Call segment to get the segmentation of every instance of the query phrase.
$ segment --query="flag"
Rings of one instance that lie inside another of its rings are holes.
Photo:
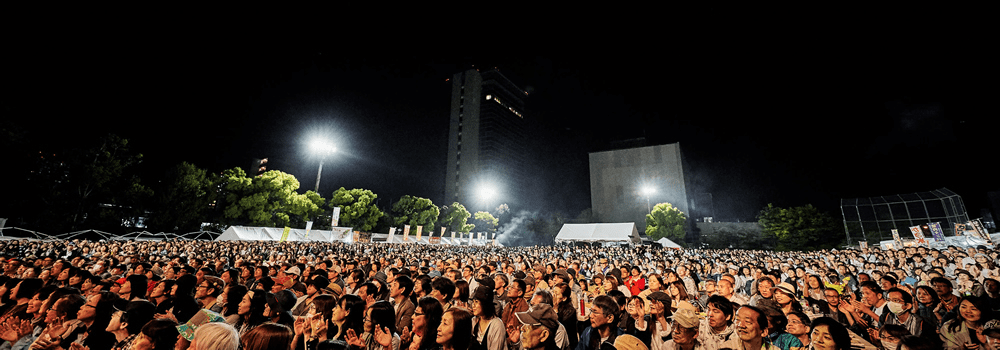
[[[404,241],[408,241],[408,237],[410,229],[410,225],[404,225],[404,234],[403,232],[404,237]]]
[[[421,238],[422,234],[422,225],[418,225],[417,227],[416,240],[417,241],[419,242]]]
[[[341,209],[340,207],[334,207],[333,210],[331,218],[332,220],[332,227],[338,227],[339,221],[339,217]]]
[[[290,232],[290,227],[286,226],[285,226],[283,230],[282,237],[281,235],[280,242],[285,242],[287,239]]]
[[[309,234],[312,227],[313,222],[311,221],[307,221],[306,224],[306,228],[305,239],[307,239],[308,241]]]
[[[933,236],[936,241],[943,241],[945,240],[943,231],[941,228],[940,222],[936,222],[932,223],[928,223],[928,226]]]
[[[395,227],[391,227],[390,229],[389,236],[387,242],[389,243],[393,243],[393,240],[396,229]]]
[[[895,244],[895,248],[898,249],[903,249],[903,244],[900,237],[897,229],[891,229],[891,230]]]

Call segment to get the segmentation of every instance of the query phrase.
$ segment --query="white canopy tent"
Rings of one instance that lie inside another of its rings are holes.
[[[659,240],[656,241],[656,243],[659,243],[662,247],[666,248],[670,248],[681,249],[682,247],[674,242],[664,237]]]
[[[255,227],[231,226],[218,237],[215,241],[247,240],[276,241],[280,241],[282,237],[284,229],[271,227]],[[348,227],[335,227],[331,230],[310,230],[307,238],[305,229],[291,229],[286,240],[288,241],[342,242],[349,243],[353,242],[353,235],[352,228]]]
[[[589,224],[564,224],[555,238],[556,243],[578,242],[597,243],[639,244],[641,241],[638,231],[634,223],[593,223]]]

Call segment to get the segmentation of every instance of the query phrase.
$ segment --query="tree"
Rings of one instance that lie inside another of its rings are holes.
[[[841,235],[837,233],[836,224],[832,216],[815,208],[810,204],[805,206],[789,208],[781,208],[770,204],[758,214],[758,222],[761,226],[765,237],[776,239],[776,250],[787,251],[816,250],[834,248],[841,243]]]
[[[496,228],[498,226],[499,220],[492,215],[488,212],[483,211],[479,211],[473,215],[475,227],[478,227],[485,232],[493,232]]]
[[[379,220],[384,214],[374,203],[377,195],[370,190],[360,189],[356,189],[346,190],[343,186],[333,193],[329,203],[329,207],[341,207],[340,218],[340,226],[349,226],[361,231],[370,231],[375,227]]]
[[[211,210],[211,206],[217,197],[216,187],[219,182],[217,176],[212,176],[204,169],[199,168],[190,163],[184,162],[171,169],[166,175],[165,186],[157,191],[155,199],[157,207],[149,219],[148,226],[155,230],[180,231],[187,232],[199,230],[201,223],[206,221]]]
[[[440,210],[430,199],[406,195],[393,204],[391,211],[393,225],[398,227],[403,225],[420,226],[424,226],[424,231],[433,233],[437,221],[440,214]]]
[[[654,241],[664,237],[680,245],[684,246],[685,231],[684,226],[687,218],[685,214],[669,203],[661,203],[655,205],[650,214],[646,215],[646,235],[650,237]]]
[[[309,208],[295,191],[299,188],[300,183],[294,176],[280,171],[273,170],[249,179],[241,168],[233,168],[223,173],[227,205],[224,210],[225,219],[256,226],[279,227],[290,225],[289,213],[293,208],[293,201],[299,205],[300,212],[304,212]]]
[[[312,221],[324,213],[324,206],[326,199],[321,197],[318,193],[312,190],[308,190],[305,194],[301,194],[293,193],[289,199],[288,213],[293,215],[291,218],[292,224],[297,227],[304,227],[307,221]],[[319,229],[322,227],[328,227],[329,221],[322,223],[314,223],[313,229]]]
[[[139,165],[142,161],[142,154],[131,152],[128,140],[109,133],[92,147],[73,149],[68,152],[65,182],[57,182],[57,196],[66,196],[66,199],[55,199],[60,202],[69,202],[73,207],[70,228],[76,229],[86,222],[87,227],[110,230],[115,227],[122,228],[124,222],[133,222],[144,213],[143,203],[154,194],[149,188],[142,184],[137,174]]]
[[[468,224],[467,221],[471,215],[464,205],[457,202],[455,202],[449,206],[445,206],[441,209],[442,214],[440,217],[440,225],[448,228],[447,231],[451,232],[468,233],[477,226],[473,224]]]

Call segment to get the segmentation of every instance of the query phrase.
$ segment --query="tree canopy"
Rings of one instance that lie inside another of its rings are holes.
[[[155,198],[155,203],[158,210],[154,211],[147,222],[148,226],[154,230],[179,231],[198,231],[202,222],[208,221],[212,203],[217,199],[216,187],[219,182],[219,178],[190,163],[182,162],[167,172],[163,188],[159,189]]]
[[[475,228],[475,224],[468,224],[467,221],[472,214],[466,209],[466,207],[458,202],[455,202],[450,205],[442,207],[442,214],[440,217],[440,223],[442,227],[448,227],[447,232],[468,233]]]
[[[646,235],[650,237],[654,241],[664,237],[680,245],[684,246],[686,215],[669,203],[659,203],[654,206],[650,214],[646,214]]]
[[[341,207],[340,218],[340,226],[350,226],[357,230],[364,231],[369,231],[373,229],[384,214],[375,204],[376,194],[369,190],[361,189],[354,189],[348,190],[342,187],[334,192],[329,202],[329,207]]]
[[[423,226],[425,231],[429,232],[433,232],[441,211],[430,199],[406,195],[393,204],[391,211],[393,226],[411,225],[412,227]]]
[[[758,214],[758,222],[761,226],[765,237],[776,240],[776,250],[783,251],[800,251],[834,248],[842,242],[842,235],[837,233],[836,223],[831,215],[820,211],[811,205],[788,208],[776,207],[771,203]]]
[[[475,227],[479,227],[481,231],[488,232],[493,232],[497,228],[499,221],[498,219],[488,212],[484,211],[479,211],[473,215]]]
[[[232,222],[259,226],[278,227],[290,225],[291,219],[289,215],[295,211],[300,215],[306,212],[310,208],[299,195],[295,192],[299,187],[300,183],[294,176],[277,170],[272,170],[252,178],[247,177],[245,172],[239,168],[234,168],[223,172],[227,205],[224,210],[224,217]]]

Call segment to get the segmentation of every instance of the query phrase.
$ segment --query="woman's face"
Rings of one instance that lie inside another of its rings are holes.
[[[250,290],[244,297],[239,304],[237,312],[240,315],[246,315],[250,312],[251,302],[254,292]]]
[[[338,323],[343,322],[346,318],[347,314],[348,314],[344,307],[345,302],[342,301],[336,305],[332,312],[332,316],[331,317],[334,322]]]
[[[817,325],[812,331],[810,337],[810,341],[813,346],[816,350],[836,350],[836,344],[834,341],[827,325]]]
[[[614,285],[610,280],[606,280],[603,285],[603,287],[606,291],[610,291],[615,289]]]
[[[968,300],[963,300],[961,303],[959,312],[964,319],[968,322],[978,322],[981,317],[981,311],[977,308]]]
[[[650,290],[657,291],[661,290],[662,286],[660,285],[659,280],[658,278],[649,278],[648,281]]]
[[[373,331],[373,322],[371,318],[371,310],[370,308],[365,310],[364,315],[364,331],[370,333],[374,332]]]
[[[821,285],[819,280],[818,278],[814,276],[810,276],[809,279],[810,288],[815,288],[813,289],[820,288]]]
[[[48,309],[44,322],[48,324],[50,324],[54,323],[58,321],[58,315],[56,311],[57,307],[62,301],[61,299],[57,301],[56,301],[53,306]]]
[[[933,302],[933,298],[925,289],[921,288],[918,288],[916,294],[918,302],[922,303],[923,304],[929,304]]]
[[[426,326],[426,318],[424,315],[422,308],[418,306],[415,309],[412,319],[413,328],[414,330],[421,329]],[[475,303],[476,301],[472,301]]]
[[[69,279],[69,270],[64,268],[59,274],[57,277],[57,280],[60,281],[64,281]]]
[[[450,344],[453,337],[454,329],[454,321],[452,313],[447,313],[443,315],[442,320],[437,330],[436,343],[440,345]]]
[[[472,314],[475,316],[483,316],[483,312],[482,303],[481,301],[477,299],[473,299],[470,303]]]
[[[658,300],[652,300],[650,306],[651,306],[651,310],[650,310],[653,315],[659,315],[664,314],[665,310],[665,306],[663,302]]]
[[[34,314],[38,312],[40,310],[41,306],[44,302],[44,300],[39,299],[39,295],[35,294],[29,302],[27,308],[25,312],[29,314]]]
[[[75,275],[69,278],[69,283],[72,285],[76,285],[80,284],[80,277]]]

